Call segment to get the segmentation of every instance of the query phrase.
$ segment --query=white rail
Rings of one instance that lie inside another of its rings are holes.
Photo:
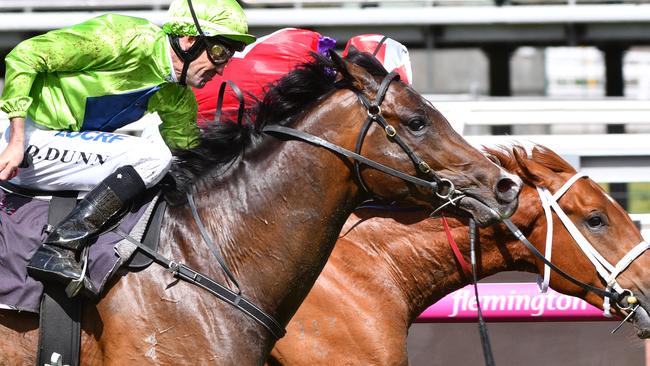
[[[520,126],[531,125],[587,125],[624,124],[629,125],[638,124],[650,126],[650,100],[631,100],[616,98],[585,100],[522,99],[512,98],[459,99],[452,96],[436,95],[423,95],[454,124],[459,124],[465,126],[487,126],[510,125]],[[150,115],[145,117],[142,121],[132,125],[131,129],[138,129],[138,125],[145,123],[151,118],[157,118]],[[6,120],[6,115],[0,112],[0,120]],[[484,136],[488,138],[505,138],[498,136]],[[625,134],[624,136],[634,136],[639,134]],[[607,144],[600,144],[605,150]],[[555,135],[539,135],[543,136],[557,136]]]
[[[0,3],[0,10],[18,10],[29,11],[37,9],[42,9],[63,10],[71,8],[80,9],[80,8],[95,9],[126,8],[151,8],[153,9],[168,8],[172,0],[2,0]]]
[[[511,145],[516,142],[528,146],[535,144],[540,144],[548,147],[563,155],[601,157],[648,156],[648,169],[650,169],[650,134],[551,134],[547,135],[493,135],[465,136],[465,138],[473,144],[479,146]],[[650,170],[648,170],[643,181],[650,181]]]
[[[298,26],[302,25],[325,26],[390,25],[451,25],[480,24],[488,25],[499,24],[598,23],[639,22],[650,21],[650,5],[617,4],[617,5],[579,5],[574,6],[558,5],[507,7],[464,6],[410,8],[406,7],[350,8],[314,8],[292,9],[248,9],[247,14],[250,24],[256,26]]]
[[[411,7],[470,6],[494,6],[498,2],[494,0],[242,0],[243,6],[273,6],[284,5],[290,7],[301,7],[305,5],[311,6],[315,4],[324,7],[339,6],[343,5],[347,7],[352,6],[370,5],[379,7],[384,6],[393,6],[397,5]],[[18,10],[29,11],[42,9],[63,10],[71,8],[105,9],[116,8],[149,8],[158,9],[162,7],[168,7],[172,0],[1,0],[0,5],[0,10]],[[504,0],[504,6],[513,5],[569,5],[592,4],[608,4],[612,0]],[[649,0],[622,0],[621,3],[637,4],[650,2]]]
[[[440,101],[440,96],[428,96],[432,102],[450,121],[460,131],[472,125],[484,126],[489,125],[511,124],[517,126],[529,126],[533,124],[552,124],[564,126],[568,124],[604,124],[617,123],[629,125],[642,124],[647,133],[606,134],[599,133],[585,134],[546,134],[524,135],[483,135],[465,136],[470,143],[479,148],[485,146],[509,145],[517,143],[529,146],[536,144],[547,146],[566,158],[599,182],[650,182],[650,102],[615,99],[584,101],[530,100],[514,100]],[[124,132],[138,132],[144,125],[159,122],[157,115],[152,114],[122,130]],[[0,119],[7,117],[0,115]]]
[[[452,115],[466,125],[486,125],[575,124],[579,125],[590,124],[650,124],[650,101],[644,100],[626,100],[622,99],[594,100],[526,100],[500,99],[469,101],[436,101],[436,96],[427,96],[442,113]]]
[[[381,26],[484,25],[511,24],[516,25],[582,23],[605,23],[650,22],[650,4],[617,4],[615,5],[577,5],[573,6],[561,5],[497,7],[476,6],[422,7],[380,7],[366,8],[330,7],[270,9],[255,8],[245,10],[250,27],[311,27],[328,26],[332,27]],[[29,12],[0,12],[0,31],[23,31],[27,30],[42,31],[73,25],[106,12],[94,10],[88,11]],[[140,11],[130,10],[119,13],[145,18],[157,24],[162,24],[165,19],[165,10]]]

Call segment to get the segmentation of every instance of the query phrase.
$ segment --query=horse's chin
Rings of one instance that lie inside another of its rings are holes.
[[[471,215],[479,226],[483,227],[491,225],[501,220],[502,218],[500,214],[495,210],[485,204],[479,200],[475,198],[470,196],[466,196],[461,199],[458,204],[458,207],[467,213]]]
[[[647,310],[642,304],[636,311],[633,317],[633,322],[636,334],[640,339],[650,339],[650,317]]]

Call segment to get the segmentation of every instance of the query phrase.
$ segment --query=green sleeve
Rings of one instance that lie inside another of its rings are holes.
[[[192,91],[189,87],[184,87],[174,83],[166,83],[162,85],[161,89],[152,96],[149,102],[148,109],[151,112],[157,112],[163,123],[159,127],[162,136],[167,145],[173,149],[185,149],[197,146],[199,142],[200,133],[196,123],[198,107],[195,97]]]
[[[11,117],[24,117],[33,100],[30,96],[30,91],[35,79],[39,73],[47,73],[99,69],[113,61],[120,55],[121,37],[106,26],[106,22],[99,19],[93,19],[72,27],[60,29],[23,41],[18,45],[7,55],[5,60],[6,66],[5,85],[0,102],[0,110],[5,112]]]

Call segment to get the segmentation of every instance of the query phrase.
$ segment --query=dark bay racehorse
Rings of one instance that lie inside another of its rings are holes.
[[[363,67],[332,55],[334,62],[321,58],[294,71],[272,88],[261,105],[255,126],[222,125],[207,131],[199,149],[177,153],[179,163],[174,171],[179,183],[190,182],[200,215],[225,260],[241,285],[243,295],[284,325],[288,323],[321,271],[345,221],[356,206],[369,196],[354,177],[352,160],[317,146],[285,137],[265,137],[261,130],[266,126],[292,126],[352,151],[367,115],[382,116],[395,130],[370,126],[360,151],[364,156],[420,179],[432,180],[432,175],[417,171],[414,155],[422,159],[439,177],[453,181],[456,189],[467,195],[458,204],[484,224],[515,211],[521,181],[488,160],[456,134],[442,115],[410,87],[390,76],[370,56]],[[85,306],[82,325],[82,365],[178,364],[199,365],[261,365],[276,341],[267,330],[238,310],[198,288],[173,278],[159,266],[154,265],[138,273],[123,273],[99,302]],[[187,205],[168,209],[161,231],[161,253],[207,274],[223,284],[227,283],[208,248],[204,244]],[[0,365],[33,365],[38,331],[37,316],[1,310],[0,318]],[[369,190],[390,200],[406,201],[433,208],[441,203],[432,190],[363,166],[361,176]],[[411,158],[397,143],[393,131],[412,153]],[[379,99],[379,106],[360,103],[364,96],[366,101]]]
[[[381,212],[374,210],[362,210],[348,220],[328,262],[313,288],[289,324],[287,336],[277,343],[269,360],[269,365],[407,365],[407,329],[423,310],[446,295],[468,284],[448,242],[440,218],[421,221],[426,212],[413,213]],[[613,265],[643,240],[639,232],[625,211],[617,204],[594,182],[585,177],[575,181],[557,202],[590,243]],[[543,254],[546,237],[546,219],[535,186],[544,186],[554,193],[577,172],[553,152],[538,147],[530,159],[521,148],[515,148],[511,155],[493,151],[505,167],[521,176],[526,184],[521,193],[519,207],[511,219]],[[542,274],[544,265],[501,224],[480,230],[478,272],[480,278],[502,271],[523,271]],[[588,284],[604,289],[605,283],[554,213],[552,263]],[[630,290],[639,298],[641,306],[633,317],[638,337],[650,338],[650,321],[647,310],[650,303],[645,295],[650,289],[650,252],[637,257],[617,278],[621,286]],[[552,272],[550,286],[558,292],[583,298],[596,307],[603,308],[603,298],[586,291]],[[469,239],[467,221],[449,220],[452,234],[465,259],[469,264]]]

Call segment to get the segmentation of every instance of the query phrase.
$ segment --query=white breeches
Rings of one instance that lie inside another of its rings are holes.
[[[111,173],[121,166],[131,165],[138,173],[148,189],[159,182],[170,167],[172,155],[159,133],[157,126],[152,124],[144,129],[140,137],[116,133],[93,131],[69,132],[44,129],[28,119],[25,123],[25,153],[30,155],[32,162],[28,168],[20,168],[17,176],[9,182],[27,188],[45,190],[70,190],[89,191]],[[8,124],[1,127],[0,151],[4,151],[7,145],[9,128]]]

